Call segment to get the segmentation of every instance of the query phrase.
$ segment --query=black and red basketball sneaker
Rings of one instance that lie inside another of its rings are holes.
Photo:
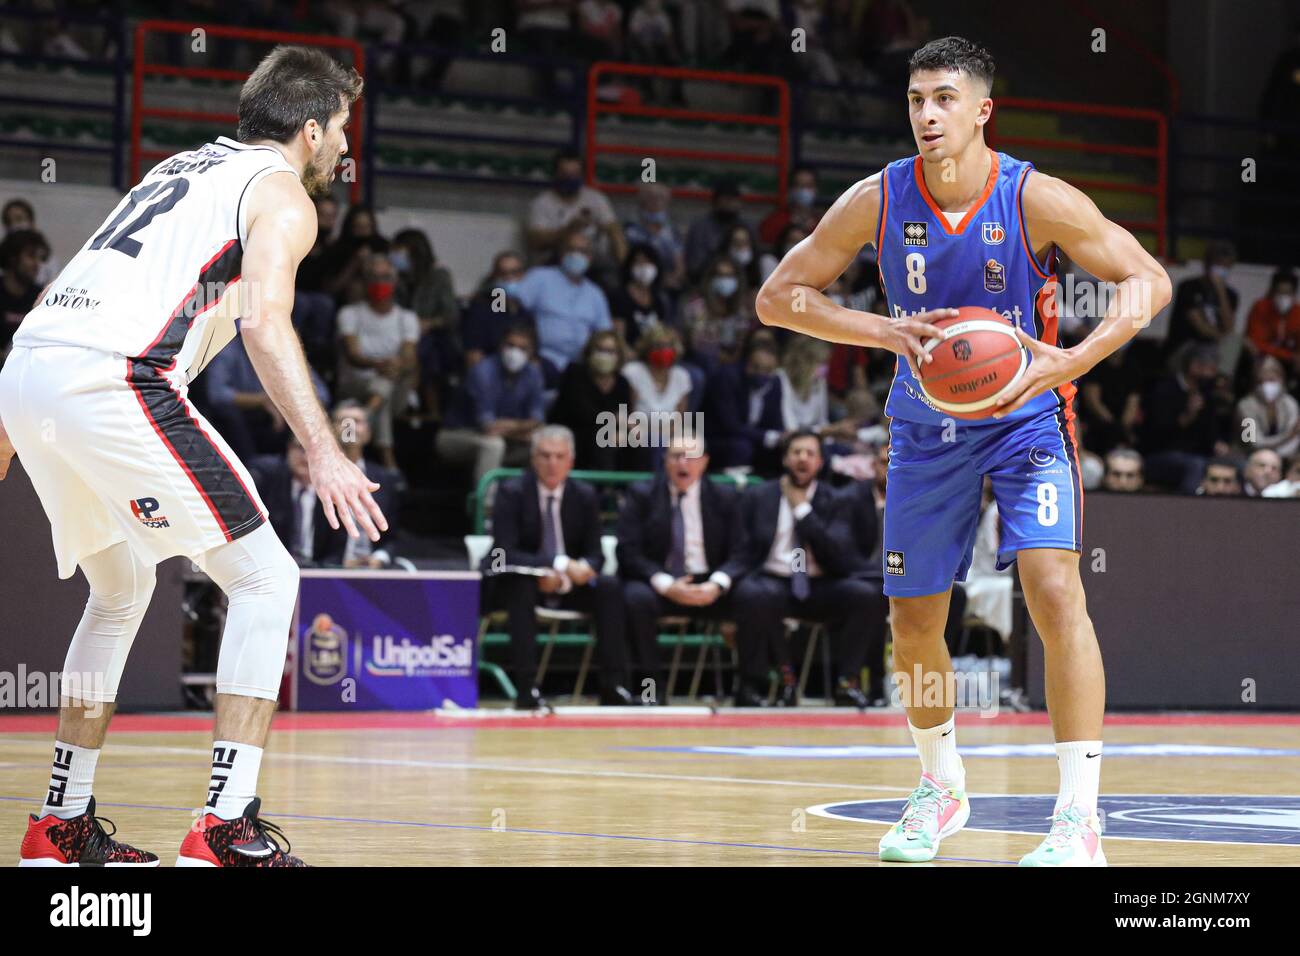
[[[72,818],[62,819],[51,814],[38,818],[33,814],[29,815],[29,826],[21,846],[19,866],[43,867],[136,866],[152,867],[160,865],[157,856],[112,839],[117,830],[112,821],[95,816],[95,801],[92,795],[85,813]],[[104,822],[113,827],[112,831],[104,831]]]
[[[191,830],[182,843],[176,865],[200,867],[307,867],[303,861],[289,853],[291,846],[287,838],[277,826],[259,817],[260,798],[253,797],[241,817],[227,821],[211,813],[205,814]],[[284,840],[285,846],[281,847],[276,837]]]

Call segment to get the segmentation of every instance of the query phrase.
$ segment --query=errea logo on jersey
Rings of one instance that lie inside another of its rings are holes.
[[[928,247],[928,236],[927,223],[923,222],[905,221],[903,225],[903,246],[909,246]]]
[[[155,512],[159,509],[160,504],[156,498],[146,497],[130,501],[131,512],[141,523],[150,528],[169,528],[169,522],[165,516],[155,516]]]
[[[905,575],[905,564],[903,551],[886,551],[885,569],[886,573],[893,575]]]

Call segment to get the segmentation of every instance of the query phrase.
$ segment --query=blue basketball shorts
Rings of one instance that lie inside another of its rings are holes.
[[[979,519],[983,478],[989,476],[999,515],[1001,528],[997,568],[1010,566],[1019,550],[1032,547],[1081,551],[1083,499],[1072,414],[1057,408],[1036,417],[1008,422],[958,422],[949,426],[924,424],[895,418],[891,424],[883,541],[884,593],[893,596],[922,596],[946,591],[954,581],[964,581],[970,566]]]

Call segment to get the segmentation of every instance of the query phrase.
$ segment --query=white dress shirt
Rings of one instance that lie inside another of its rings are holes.
[[[807,499],[796,508],[792,509],[785,495],[781,495],[777,527],[769,555],[763,569],[771,574],[786,577],[791,576],[794,559],[794,524],[812,511],[812,501],[817,489],[817,483],[814,479],[807,487]],[[820,576],[822,572],[810,549],[804,542],[803,567],[810,578]]]
[[[557,593],[563,594],[569,592],[573,585],[567,574],[570,562],[578,559],[569,558],[566,552],[561,515],[565,483],[561,482],[555,489],[547,489],[539,480],[538,485],[538,503],[544,532],[545,523],[548,519],[547,502],[548,497],[554,498],[554,513],[556,540],[556,554],[551,567],[564,577]]]
[[[675,486],[669,484],[670,510],[673,500],[680,496],[685,539],[684,543],[685,573],[689,575],[702,574],[709,570],[704,540],[701,505],[701,481],[697,480],[683,493],[679,493]],[[658,594],[663,594],[677,580],[668,572],[656,572],[650,579],[651,586]],[[724,593],[731,587],[731,578],[723,572],[715,571],[709,578],[709,582],[716,583]]]

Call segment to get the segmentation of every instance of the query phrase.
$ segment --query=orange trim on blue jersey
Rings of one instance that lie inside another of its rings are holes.
[[[888,197],[888,179],[887,170],[882,170],[880,179],[881,187],[881,200],[878,217],[878,223],[876,231],[876,239],[877,263],[879,263],[880,255],[884,237],[884,233],[887,221]]]
[[[1024,218],[1023,203],[1023,191],[1028,175],[1032,168],[1028,163],[1022,171],[1016,190],[1016,205],[1018,221],[1018,230],[1027,256],[1038,276],[1045,279],[1052,277],[1040,264],[1028,240],[1027,229]],[[1051,267],[1051,258],[1054,252],[1054,246],[1049,249],[1047,268]]]
[[[947,235],[961,235],[969,223],[986,203],[996,186],[999,170],[999,162],[997,153],[990,149],[991,165],[989,175],[983,190],[969,210],[965,214],[956,227],[951,225],[941,209],[928,190],[923,173],[923,161],[920,155],[915,158],[913,166],[915,180],[921,195],[941,227]]]

